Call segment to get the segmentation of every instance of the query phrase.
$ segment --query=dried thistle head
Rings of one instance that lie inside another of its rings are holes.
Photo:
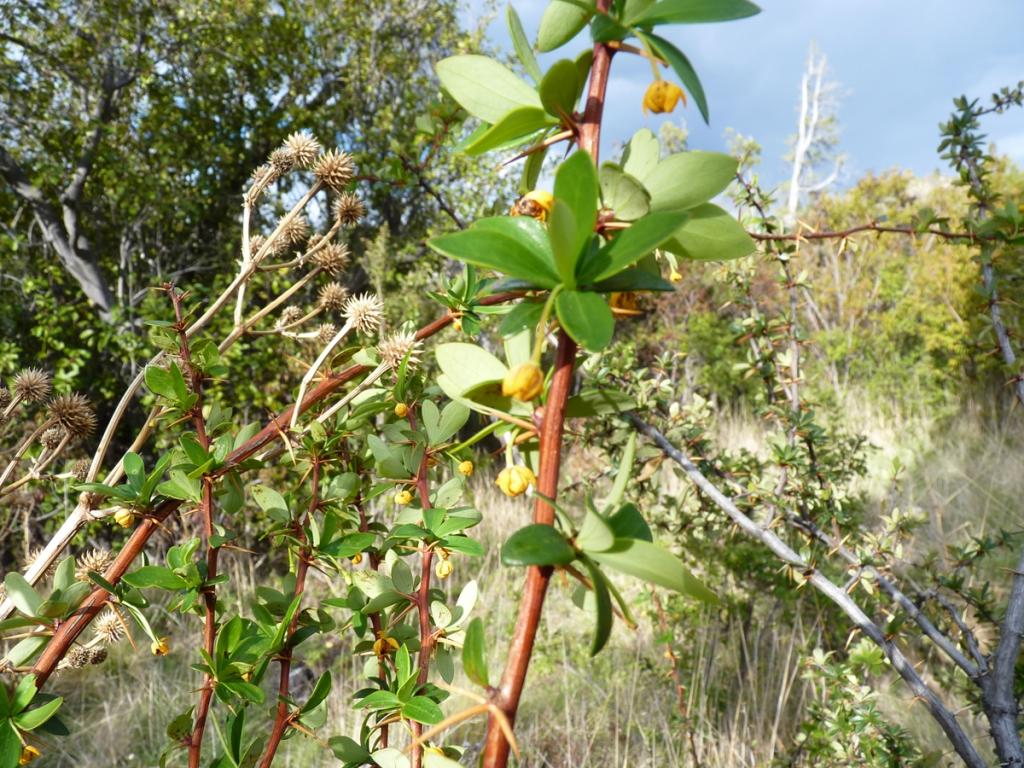
[[[31,549],[25,559],[24,568],[26,570],[34,566],[40,560],[44,550],[40,545]],[[43,573],[43,576],[48,577],[52,576],[55,570],[55,565],[51,564]]]
[[[310,232],[309,224],[306,218],[303,214],[297,214],[283,227],[280,237],[285,243],[295,245],[301,244],[308,239]]]
[[[345,245],[336,243],[329,243],[314,254],[312,258],[314,263],[332,276],[336,276],[344,270],[349,261],[349,250]]]
[[[50,393],[51,380],[49,375],[41,369],[35,368],[25,368],[14,377],[13,388],[16,395],[26,402],[37,402],[42,400]]]
[[[75,577],[78,581],[89,582],[88,572],[96,572],[102,575],[113,562],[114,558],[110,551],[102,548],[95,548],[77,558]]]
[[[266,239],[263,235],[257,234],[251,237],[249,241],[249,246],[250,254],[254,257],[258,254],[260,250],[266,243]]]
[[[366,293],[358,296],[353,296],[346,301],[343,311],[344,318],[359,332],[367,334],[375,332],[380,325],[383,317],[383,302],[376,294]]]
[[[408,359],[409,368],[414,367],[418,362],[419,343],[414,333],[410,332],[397,332],[383,339],[378,345],[377,349],[382,363],[393,369],[401,365],[404,360]]]
[[[70,471],[75,480],[79,482],[83,482],[86,480],[91,464],[90,460],[86,459],[80,459],[75,461],[71,467]]]
[[[322,344],[326,344],[331,341],[338,331],[337,327],[332,323],[321,323],[317,330],[317,341]]]
[[[321,149],[319,141],[310,133],[304,131],[290,134],[282,146],[290,151],[296,165],[302,168],[309,168],[316,159]]]
[[[40,443],[45,449],[50,450],[57,448],[68,433],[63,427],[58,425],[45,430],[40,437]]]
[[[265,183],[277,176],[274,167],[269,163],[264,163],[253,170],[251,174],[250,179],[253,185]]]
[[[339,311],[343,308],[348,297],[348,290],[343,286],[336,282],[330,282],[323,286],[319,293],[319,306],[328,311]]]
[[[296,306],[290,306],[285,308],[279,317],[277,323],[277,328],[285,328],[292,325],[300,320],[304,315],[302,309]]]
[[[5,387],[0,386],[0,409],[4,409],[9,405],[12,400],[12,396],[10,391]]]
[[[96,428],[96,416],[87,398],[77,393],[62,395],[55,398],[49,403],[49,415],[74,439],[86,437]]]
[[[344,226],[348,226],[353,225],[365,216],[366,212],[365,206],[358,196],[352,193],[347,192],[342,194],[334,201],[333,208],[334,216],[339,223]]]
[[[123,622],[116,612],[108,608],[95,619],[93,626],[95,636],[102,642],[109,645],[118,642],[125,634],[125,628]]]
[[[291,149],[286,146],[282,146],[271,153],[269,157],[269,163],[279,175],[289,172],[296,166],[296,160],[294,154]]]
[[[336,191],[340,191],[352,180],[354,173],[354,166],[351,156],[340,150],[331,150],[319,156],[313,166],[313,171],[316,177],[325,185]]]

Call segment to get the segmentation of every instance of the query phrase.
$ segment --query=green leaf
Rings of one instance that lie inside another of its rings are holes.
[[[611,548],[615,542],[615,534],[606,520],[597,513],[588,498],[583,522],[575,540],[578,547],[586,551],[603,551]]]
[[[754,243],[739,222],[728,212],[712,204],[706,204],[690,210],[688,219],[663,246],[667,250],[683,258],[704,261],[724,261],[743,257],[755,251]]]
[[[667,40],[656,35],[639,33],[638,37],[647,42],[655,53],[667,61],[693,99],[698,108],[705,123],[709,125],[709,111],[705,92],[697,74],[691,63],[684,53]]]
[[[631,503],[621,505],[618,510],[607,519],[617,538],[622,539],[637,539],[653,543],[653,535],[646,521],[635,505]],[[618,477],[615,484],[618,485]]]
[[[76,563],[74,557],[68,556],[62,560],[55,570],[53,578],[53,584],[54,590],[64,590],[75,583],[75,577]]]
[[[601,248],[597,254],[581,263],[582,274],[579,275],[579,283],[585,284],[608,279],[623,269],[632,265],[680,231],[680,227],[688,220],[690,214],[686,212],[673,211],[651,212],[634,223],[628,228],[622,231],[611,241]]]
[[[175,401],[177,394],[172,375],[169,370],[160,367],[155,365],[151,365],[146,368],[144,375],[144,380],[147,387],[150,391],[169,400]]]
[[[656,167],[660,160],[660,144],[657,138],[650,129],[644,128],[636,132],[631,138],[624,151],[622,159],[622,170],[637,179],[643,180]]]
[[[706,202],[724,190],[735,177],[737,161],[730,156],[720,153],[693,150],[673,154],[663,160],[641,180],[651,196],[651,207],[652,211],[686,210]]]
[[[602,293],[632,291],[647,291],[672,292],[676,290],[676,286],[662,278],[661,276],[641,267],[628,267],[607,279],[598,282],[593,285],[594,290]]]
[[[520,278],[542,287],[552,288],[560,282],[547,241],[546,235],[538,222],[528,217],[493,217],[478,222],[469,229],[432,238],[428,242],[429,247],[441,254],[476,266],[491,269],[510,276]],[[544,236],[545,246],[541,246],[537,241],[530,223]]]
[[[496,357],[478,345],[461,342],[439,344],[435,350],[436,359],[442,372],[453,384],[460,396],[487,383],[502,381],[509,369]]]
[[[482,55],[471,54],[452,56],[437,62],[436,70],[443,86],[466,111],[488,123],[495,124],[507,113],[519,107],[542,107],[536,91],[497,61]]]
[[[633,430],[629,435],[621,457],[613,486],[608,496],[603,503],[608,507],[621,504],[629,480],[631,476],[636,452],[637,440],[637,433]],[[648,537],[636,536],[621,532],[613,527],[617,536],[624,538],[646,538],[650,540],[648,530]]]
[[[631,396],[621,391],[589,389],[569,398],[566,407],[566,418],[583,418],[616,413],[630,410],[636,407],[636,403]]]
[[[28,581],[18,571],[10,571],[6,576],[4,581],[7,596],[18,610],[24,614],[34,616],[43,600]]]
[[[429,725],[433,725],[441,722],[444,718],[443,712],[438,704],[431,699],[425,696],[414,696],[401,707],[401,714],[406,718]]]
[[[537,49],[542,52],[551,51],[565,44],[578,34],[587,23],[593,11],[587,11],[573,3],[566,0],[551,0],[542,17],[538,32]],[[592,7],[594,2],[588,2]]]
[[[760,13],[760,8],[747,0],[660,0],[636,16],[625,20],[628,24],[642,26],[677,23],[702,23],[728,21],[749,17]]]
[[[35,697],[38,691],[35,674],[29,674],[22,678],[18,683],[11,698],[10,709],[11,713],[15,714],[19,713],[27,707]]]
[[[717,603],[717,597],[687,570],[680,560],[664,549],[650,542],[634,539],[616,539],[614,546],[606,551],[586,553],[593,559],[606,566],[641,579],[709,603]]]
[[[131,487],[137,491],[141,489],[145,483],[146,475],[142,458],[136,452],[128,451],[123,458],[122,463],[125,474]]]
[[[21,741],[11,721],[6,718],[0,722],[0,765],[4,768],[17,768],[22,748]]]
[[[565,565],[575,560],[575,552],[562,535],[553,526],[542,524],[532,524],[520,529],[511,535],[501,548],[501,562],[507,566],[549,565]]]
[[[617,219],[625,221],[633,221],[647,214],[650,208],[650,196],[642,184],[635,178],[624,171],[615,163],[604,163],[600,170],[600,182],[602,197],[605,206],[613,210]]]
[[[600,351],[610,342],[614,331],[614,317],[604,298],[598,294],[575,291],[563,291],[556,297],[556,310],[561,325],[574,340],[590,351]]]
[[[160,566],[143,566],[132,572],[124,575],[123,580],[130,585],[139,588],[157,588],[171,590],[178,590],[188,587],[187,582],[168,568]]]
[[[49,636],[34,636],[25,638],[16,644],[7,654],[7,661],[14,667],[26,666],[28,662],[36,656],[47,644],[49,640]]]
[[[580,149],[562,163],[556,171],[554,187],[554,197],[565,202],[573,214],[575,226],[575,258],[593,236],[597,217],[600,190],[597,170],[589,153]]]
[[[547,112],[562,121],[572,115],[575,109],[577,97],[579,91],[577,67],[574,61],[569,59],[563,59],[556,62],[548,69],[540,83],[538,91],[541,102]]]
[[[485,688],[489,685],[485,646],[485,629],[483,621],[478,617],[472,620],[466,629],[462,652],[462,661],[465,674],[473,683]]]
[[[519,16],[511,3],[507,9],[507,21],[511,38],[517,55],[525,71],[535,82],[539,82],[543,77],[538,62],[528,41]]]
[[[575,216],[567,203],[563,200],[555,198],[548,222],[548,235],[556,266],[563,283],[569,289],[575,288],[575,267],[580,250],[579,245],[576,240],[577,232]]]
[[[376,710],[388,710],[397,709],[401,702],[393,692],[385,690],[378,690],[355,702],[355,708],[368,708]]]
[[[556,120],[542,109],[535,107],[522,107],[510,111],[489,128],[464,147],[463,151],[472,156],[479,155],[491,150],[513,143],[518,139],[524,141],[538,131],[558,124]]]
[[[157,486],[157,492],[170,498],[190,501],[198,503],[202,500],[201,481],[197,478],[191,478],[185,472],[175,469],[170,472],[168,480],[161,483]]]
[[[345,736],[336,736],[329,739],[328,743],[335,756],[339,759],[347,763],[354,763],[363,764],[371,761],[371,756],[369,752],[357,742],[350,738]]]
[[[596,623],[590,651],[592,656],[596,656],[606,644],[611,634],[614,616],[612,610],[611,600],[606,577],[589,558],[584,558],[583,562],[590,576],[595,597],[596,617]]]
[[[57,697],[33,709],[25,711],[15,716],[14,720],[18,728],[24,731],[31,731],[40,726],[56,714],[63,701],[63,697]]]
[[[330,692],[332,687],[332,678],[330,670],[326,670],[318,680],[309,698],[302,708],[300,712],[309,712],[315,708],[326,699]]]

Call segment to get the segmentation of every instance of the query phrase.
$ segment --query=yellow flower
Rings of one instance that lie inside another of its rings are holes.
[[[507,373],[502,383],[502,394],[523,402],[527,402],[537,397],[543,389],[544,377],[543,371],[536,363],[527,362],[516,366]]]
[[[676,283],[681,282],[682,276],[674,267],[670,273],[669,278],[671,282]]]
[[[395,405],[394,410],[395,415],[399,418],[403,418],[407,416],[409,410],[408,406],[404,403],[399,403]]]
[[[163,656],[168,654],[170,650],[169,637],[162,637],[150,644],[151,653],[156,656]]]
[[[473,462],[469,460],[466,460],[459,463],[458,468],[458,472],[464,476],[469,477],[473,474],[474,470],[474,466]]]
[[[392,637],[383,630],[377,633],[377,639],[373,645],[374,653],[378,656],[382,656],[391,653],[399,648],[399,643]]]
[[[349,561],[354,565],[358,565],[362,562],[363,558],[362,553],[358,553],[352,557]]]
[[[509,497],[515,497],[524,493],[530,485],[536,485],[536,478],[533,472],[527,466],[514,466],[512,467],[507,467],[500,472],[496,481],[502,491]]]
[[[512,208],[511,215],[516,216],[528,216],[540,221],[546,221],[553,207],[554,199],[552,193],[542,190],[533,190],[518,200]]]
[[[442,580],[448,578],[453,572],[454,568],[449,559],[445,558],[438,561],[435,567],[435,572],[437,577]]]
[[[395,495],[394,500],[397,505],[402,506],[408,505],[412,501],[413,497],[411,493],[407,490],[403,490]]]
[[[125,528],[129,528],[133,525],[135,516],[131,510],[123,507],[118,507],[114,515],[114,519],[117,524]]]
[[[643,98],[643,112],[666,113],[672,112],[680,101],[686,106],[686,97],[684,92],[677,84],[661,79],[653,81],[647,89]]]
[[[641,315],[642,313],[638,308],[637,294],[634,292],[613,292],[610,297],[610,305],[614,316],[619,317],[624,317]]]
[[[453,328],[457,331],[461,332],[463,328],[461,318],[459,317],[455,317],[452,322]]]
[[[19,766],[23,766],[28,764],[33,761],[41,755],[41,753],[38,749],[31,745],[26,745],[22,748],[18,763]]]

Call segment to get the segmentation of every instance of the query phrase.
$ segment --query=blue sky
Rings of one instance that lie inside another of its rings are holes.
[[[774,186],[788,176],[784,157],[789,137],[795,133],[801,74],[812,42],[828,57],[831,78],[839,84],[840,151],[847,157],[845,178],[848,182],[868,172],[900,166],[922,174],[947,168],[937,155],[938,124],[950,114],[953,96],[964,94],[986,97],[1003,85],[1011,85],[1024,78],[1024,4],[1018,0],[973,0],[969,3],[933,0],[760,0],[760,15],[730,23],[665,27],[663,33],[688,55],[702,80],[709,101],[711,125],[706,127],[693,105],[667,118],[679,121],[681,113],[690,133],[690,148],[725,150],[727,127],[758,140],[763,145],[762,180]],[[613,143],[623,141],[644,125],[656,131],[663,116],[644,116],[640,109],[641,96],[651,78],[649,65],[635,56],[619,55],[614,62],[609,96],[621,107],[608,113],[602,153],[608,159]],[[985,130],[998,149],[1024,165],[1024,109],[1019,108],[986,119]],[[513,0],[532,40],[547,0]],[[492,43],[510,50],[503,2],[488,31]],[[556,58],[574,55],[589,42],[585,32],[557,53],[540,58],[544,67]],[[472,19],[484,8],[486,0],[469,0],[467,15]]]

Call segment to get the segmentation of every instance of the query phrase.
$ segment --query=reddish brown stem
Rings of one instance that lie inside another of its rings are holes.
[[[360,521],[359,532],[367,532],[369,528],[369,523],[360,495],[356,500],[356,506],[358,510]],[[380,611],[370,614],[369,618],[375,639],[381,636],[382,626]],[[388,747],[389,737],[389,726],[385,724],[380,727],[380,734],[379,747],[384,748]],[[378,656],[378,677],[383,681],[386,675],[386,666],[383,656]],[[380,556],[372,552],[369,557],[370,568],[375,571],[379,569]]]
[[[530,567],[501,683],[492,700],[504,713],[510,723],[514,723],[528,668],[552,571],[551,567]],[[571,387],[576,345],[564,331],[560,329],[554,371],[544,408],[540,437],[540,471],[537,484],[538,493],[553,499],[557,495],[566,404]],[[489,721],[483,760],[484,768],[504,768],[507,764],[510,746],[499,724],[492,716]],[[534,516],[534,522],[551,525],[554,520],[554,509],[538,495]]]
[[[293,655],[293,650],[290,644],[298,626],[301,604],[296,609],[288,627],[285,644],[280,655],[280,672],[278,690],[278,703],[272,730],[262,759],[259,768],[270,768],[280,743],[291,720],[287,699],[289,695],[291,666]],[[296,538],[301,542],[298,558],[293,596],[301,600],[304,590],[310,555],[305,529],[308,520],[315,512],[319,504],[320,462],[314,455],[312,464],[311,497],[306,515],[295,527]]]
[[[37,660],[32,670],[38,686],[42,687],[77,639],[109,600],[109,594],[104,588],[96,588],[82,603],[74,614],[62,623]],[[160,527],[162,522],[180,507],[181,501],[174,499],[166,499],[149,512],[137,526],[104,575],[106,582],[116,586],[142,551],[148,541]],[[281,438],[289,427],[293,406],[289,406],[267,424],[260,432],[229,455],[222,467],[211,475],[212,480],[223,476],[268,445]],[[337,374],[326,378],[306,395],[300,407],[305,411],[323,400],[348,382],[369,371],[367,366],[355,365]],[[420,329],[416,338],[423,339],[442,331],[454,318],[452,314],[447,314]],[[490,306],[507,302],[523,296],[522,292],[508,292],[486,297],[480,301],[481,305]]]

